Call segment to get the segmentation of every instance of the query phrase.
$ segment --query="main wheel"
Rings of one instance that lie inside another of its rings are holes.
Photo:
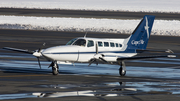
[[[52,65],[52,71],[53,75],[58,75],[59,73],[58,68],[58,64],[56,63],[55,62],[53,67]]]
[[[120,76],[125,76],[126,72],[127,71],[123,70],[122,66],[121,68],[120,66],[119,71]]]

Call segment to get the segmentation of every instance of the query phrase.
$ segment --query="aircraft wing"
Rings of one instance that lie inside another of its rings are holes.
[[[4,47],[3,49],[14,51],[25,53],[29,54],[33,54],[35,52],[32,51],[20,49],[8,47]]]
[[[176,57],[176,55],[155,55],[151,56],[141,56],[127,57],[117,58],[117,61],[130,60],[142,59],[155,58],[167,57],[168,58]]]

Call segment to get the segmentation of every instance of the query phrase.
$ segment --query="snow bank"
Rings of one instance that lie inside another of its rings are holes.
[[[136,20],[129,20],[109,19],[104,19],[84,18],[66,18],[46,17],[33,17],[15,16],[0,16],[0,28],[3,29],[21,29],[36,30],[40,30],[59,31],[68,31],[87,32],[99,32],[112,33],[116,33],[120,34],[122,33],[131,34],[136,27],[140,21],[142,19]],[[152,35],[161,35],[176,36],[180,36],[180,21],[176,20],[155,20],[152,32]]]
[[[109,11],[125,11],[144,12],[180,12],[180,4],[179,0],[1,0],[0,3],[0,7],[15,8],[26,8],[45,9],[66,9],[83,10],[92,10]]]

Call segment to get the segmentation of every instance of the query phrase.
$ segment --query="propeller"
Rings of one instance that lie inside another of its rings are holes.
[[[88,66],[89,66],[93,63],[95,62],[97,66],[98,64],[98,62],[99,60],[105,63],[108,63],[105,59],[101,58],[105,56],[102,54],[98,54],[98,45],[96,41],[96,49],[95,47],[96,55],[95,53],[94,58],[91,59]]]
[[[38,49],[38,50],[33,53],[34,56],[37,57],[38,63],[41,70],[40,57],[42,56],[41,51],[43,47],[44,47],[46,43],[43,43],[42,47]]]

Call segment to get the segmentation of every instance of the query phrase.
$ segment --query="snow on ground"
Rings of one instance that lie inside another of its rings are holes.
[[[145,12],[179,12],[180,14],[180,4],[179,0],[0,0],[0,7],[15,8],[26,8],[45,9],[65,9],[84,10],[94,10],[109,11],[107,10],[114,11],[131,11],[138,12],[136,11]]]
[[[142,19],[136,20],[129,20],[109,19],[104,19],[84,18],[66,18],[46,17],[33,17],[15,16],[0,16],[0,28],[3,29],[21,29],[38,30],[42,30],[61,31],[69,31],[88,32],[96,32],[115,33],[124,33],[131,34],[136,27],[140,21]],[[154,35],[163,35],[176,36],[180,36],[180,21],[176,20],[155,20],[152,32],[151,34]]]

